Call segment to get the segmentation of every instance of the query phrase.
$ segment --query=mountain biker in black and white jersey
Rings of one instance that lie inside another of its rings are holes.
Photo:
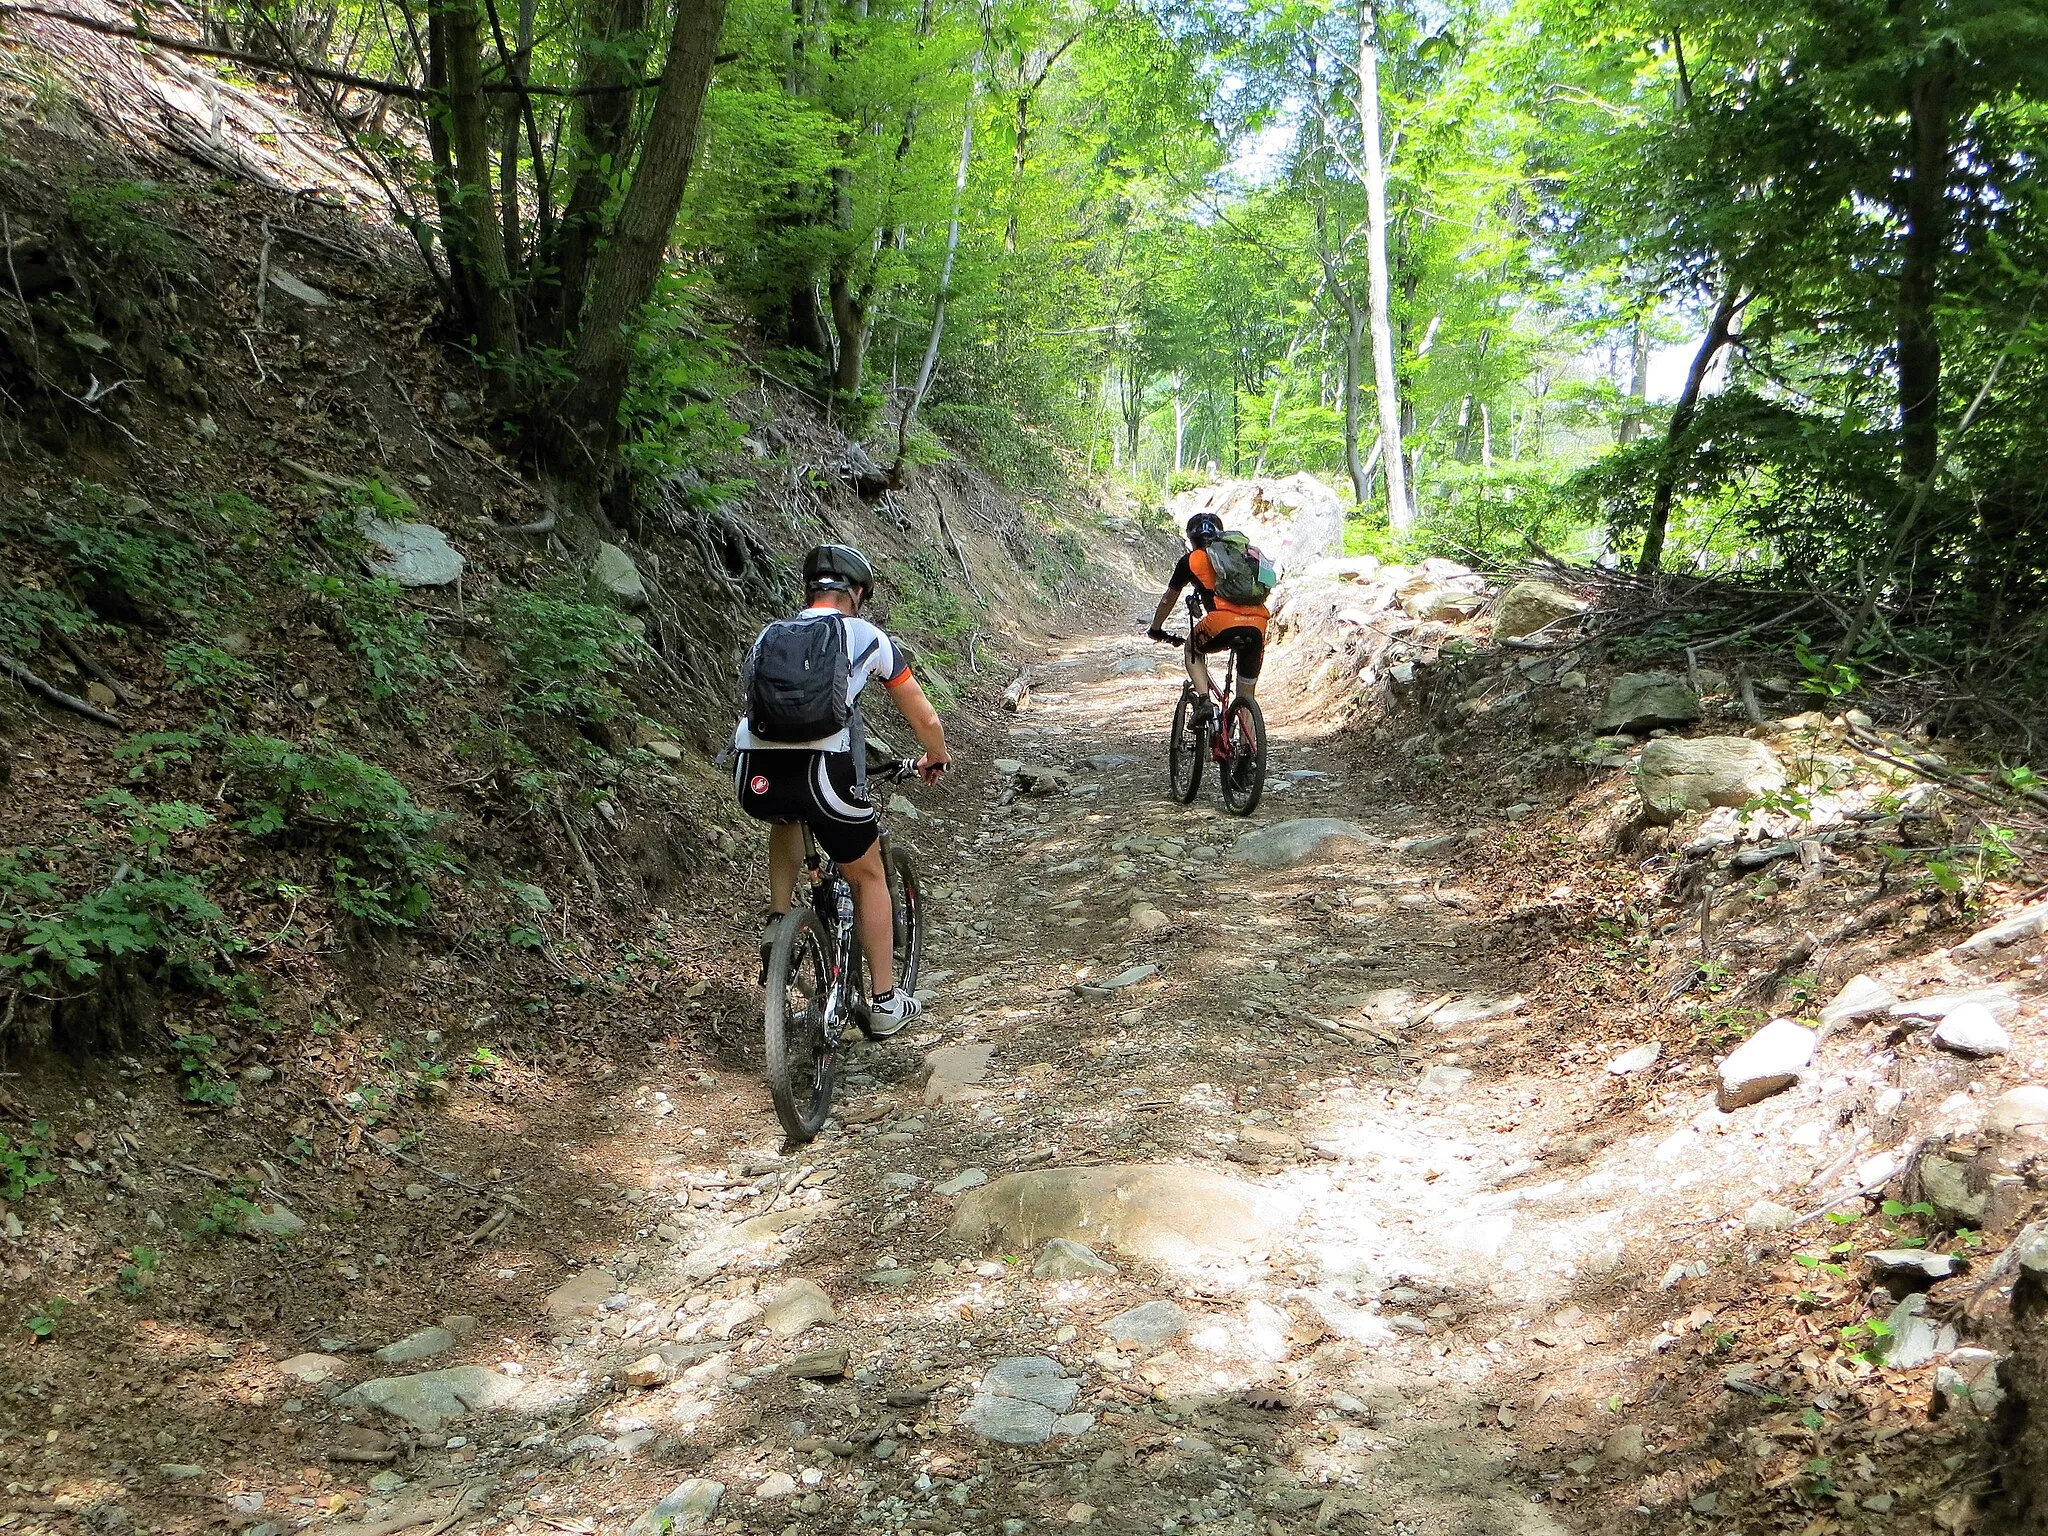
[[[813,549],[804,559],[805,617],[838,615],[845,628],[850,722],[834,734],[809,741],[768,740],[755,734],[749,719],[742,717],[734,735],[736,790],[745,813],[770,825],[770,905],[762,940],[764,957],[777,922],[786,914],[804,855],[802,828],[808,825],[822,850],[842,869],[852,890],[862,951],[868,960],[872,988],[870,1034],[893,1035],[922,1010],[915,998],[895,986],[891,900],[878,848],[879,824],[867,781],[864,726],[858,708],[861,691],[877,676],[924,749],[917,766],[926,782],[934,782],[949,766],[942,724],[912,673],[908,651],[858,613],[876,583],[872,566],[858,550],[830,543]]]

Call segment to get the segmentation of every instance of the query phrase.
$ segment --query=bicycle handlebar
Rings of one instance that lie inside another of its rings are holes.
[[[1178,647],[1186,645],[1187,636],[1165,631],[1161,631],[1150,636],[1157,643]]]
[[[904,783],[922,777],[920,766],[921,758],[913,756],[892,760],[887,766],[879,771],[877,776],[894,783]],[[939,765],[941,772],[945,770],[946,765]]]

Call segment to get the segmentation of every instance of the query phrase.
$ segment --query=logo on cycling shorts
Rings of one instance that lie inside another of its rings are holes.
[[[749,781],[750,792],[756,795],[765,795],[770,787],[770,780],[764,774],[756,774]]]

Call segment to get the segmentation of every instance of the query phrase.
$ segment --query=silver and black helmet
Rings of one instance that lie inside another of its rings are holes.
[[[874,570],[867,558],[857,549],[842,544],[822,544],[815,547],[805,556],[802,567],[806,593],[824,590],[857,591],[863,599],[872,593],[875,582]]]

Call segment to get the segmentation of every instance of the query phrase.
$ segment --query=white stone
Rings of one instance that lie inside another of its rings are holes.
[[[1611,684],[1609,695],[1594,727],[1601,732],[1626,731],[1638,734],[1659,726],[1672,727],[1689,724],[1700,719],[1700,699],[1683,677],[1670,672],[1624,673]]]
[[[665,1536],[704,1529],[716,1515],[725,1493],[725,1485],[708,1479],[692,1478],[680,1484],[632,1524],[626,1531],[626,1536]]]
[[[1523,638],[1556,622],[1578,615],[1588,606],[1586,602],[1549,583],[1526,578],[1509,586],[1496,601],[1492,630],[1495,640]]]
[[[1649,741],[1641,752],[1637,781],[1646,814],[1657,820],[1670,820],[1685,812],[1720,806],[1740,807],[1768,791],[1781,788],[1786,781],[1782,766],[1766,743],[1740,737],[1666,738]]]
[[[1990,1009],[1977,1002],[1964,1002],[1948,1012],[1932,1033],[1935,1045],[1960,1055],[1975,1058],[2004,1054],[2012,1048],[2011,1036],[1997,1021]]]
[[[511,1377],[481,1366],[469,1365],[395,1377],[378,1378],[362,1383],[336,1399],[343,1406],[371,1406],[418,1428],[431,1431],[471,1411],[481,1411],[503,1406],[520,1393],[521,1384]]]
[[[642,578],[633,560],[621,547],[609,542],[599,542],[591,569],[592,578],[616,604],[626,608],[636,608],[646,605],[648,595]]]
[[[1109,1320],[1104,1329],[1113,1342],[1132,1344],[1152,1350],[1186,1331],[1192,1321],[1184,1309],[1169,1300],[1155,1300],[1134,1307]]]
[[[1085,1244],[1062,1238],[1055,1238],[1046,1242],[1032,1268],[1033,1277],[1049,1279],[1068,1279],[1116,1275],[1118,1270]]]
[[[1791,1085],[1811,1062],[1816,1042],[1815,1032],[1785,1018],[1771,1021],[1721,1062],[1718,1107],[1725,1112],[1752,1104]]]
[[[2023,1085],[2008,1090],[1995,1100],[1987,1113],[1985,1127],[1988,1134],[1997,1139],[2048,1139],[2048,1087]]]
[[[1607,1070],[1611,1075],[1624,1076],[1647,1070],[1660,1059],[1662,1050],[1661,1042],[1652,1042],[1629,1049],[1615,1056],[1607,1065]]]
[[[768,1298],[759,1321],[769,1331],[782,1338],[794,1338],[813,1326],[837,1320],[831,1298],[813,1281],[799,1277],[788,1282]]]

